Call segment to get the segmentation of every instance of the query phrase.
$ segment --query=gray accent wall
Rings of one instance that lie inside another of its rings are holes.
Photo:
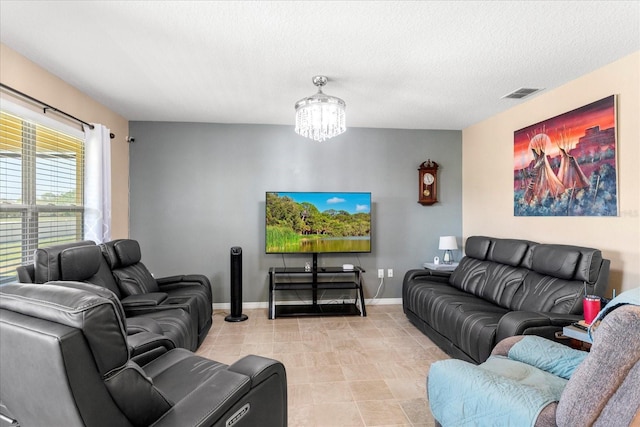
[[[385,279],[378,298],[401,298],[403,274],[442,254],[437,249],[439,235],[456,235],[461,247],[462,216],[462,133],[458,131],[350,128],[344,134],[321,144],[296,135],[292,126],[157,122],[130,122],[130,135],[136,139],[130,146],[130,237],[140,241],[143,261],[156,277],[178,274],[199,273],[207,275],[212,282],[215,303],[228,303],[230,291],[230,247],[241,246],[243,254],[243,301],[248,302],[268,302],[268,271],[271,266],[301,266],[312,259],[310,255],[266,255],[264,249],[265,191],[364,191],[372,193],[372,252],[365,254],[319,255],[319,266],[340,266],[345,263],[360,265],[365,269],[365,298],[373,298],[380,284],[377,268],[394,269],[394,277]],[[439,163],[439,203],[428,207],[418,204],[418,166],[428,158]],[[304,299],[309,297],[299,290],[291,299]],[[332,295],[338,301],[343,295]]]

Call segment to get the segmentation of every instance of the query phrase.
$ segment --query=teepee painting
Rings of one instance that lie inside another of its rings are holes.
[[[611,96],[514,132],[514,216],[618,216],[616,116],[616,96]]]

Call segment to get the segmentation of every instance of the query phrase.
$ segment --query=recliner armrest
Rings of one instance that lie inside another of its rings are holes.
[[[33,264],[26,265],[21,265],[16,268],[18,279],[20,283],[35,283],[35,269]]]
[[[191,274],[187,275],[177,275],[157,278],[156,281],[160,289],[170,289],[182,286],[190,286],[199,285],[207,291],[209,298],[211,298],[211,285],[209,280],[206,276],[198,274]]]
[[[149,332],[141,332],[127,337],[127,342],[129,346],[131,359],[138,364],[142,366],[164,353],[175,348],[175,344],[163,335]]]
[[[210,426],[219,421],[221,426],[226,423],[220,418],[250,390],[250,381],[247,376],[227,370],[220,370],[205,381],[186,397],[178,402],[158,420],[151,425],[155,427],[173,427],[177,425],[194,425]]]
[[[283,364],[275,360],[253,355],[248,355],[237,361],[228,367],[228,370],[248,376],[251,380],[251,386],[252,388],[259,384],[266,379],[275,374],[280,375],[286,378],[286,373]]]
[[[150,318],[140,317],[128,317],[126,323],[127,331],[127,335],[132,335],[144,332],[154,333],[155,334],[162,335],[163,331],[162,329],[156,320]]]
[[[275,360],[253,355],[249,355],[223,370],[217,372],[186,397],[178,402],[161,418],[154,423],[154,427],[182,425],[230,425],[231,419],[244,420],[238,425],[259,425],[265,427],[279,427],[286,424],[287,409],[286,374],[284,366]],[[276,410],[273,405],[281,405],[281,410]]]
[[[582,319],[582,315],[577,315],[545,312],[517,311],[513,311],[505,314],[500,320],[496,332],[496,343],[510,336],[531,334],[544,335],[539,332],[545,331],[550,335],[565,326]]]
[[[166,283],[179,282],[189,282],[200,283],[204,285],[210,284],[209,280],[206,276],[199,274],[190,274],[186,275],[176,275],[163,277],[155,279],[159,285]]]
[[[184,276],[182,275],[173,275],[175,276],[170,276],[158,278],[156,278],[156,282],[157,282],[159,286],[163,286],[163,285],[176,283],[182,281]]]
[[[125,310],[130,308],[141,307],[157,306],[161,304],[166,299],[168,295],[165,293],[157,292],[152,293],[140,294],[127,296],[120,301]]]

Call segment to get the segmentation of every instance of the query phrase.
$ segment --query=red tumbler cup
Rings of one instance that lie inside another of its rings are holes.
[[[601,308],[601,302],[600,297],[592,295],[586,295],[583,300],[583,310],[585,323],[591,324],[599,312]]]

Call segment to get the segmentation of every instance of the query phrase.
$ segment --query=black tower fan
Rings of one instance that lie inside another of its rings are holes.
[[[225,321],[232,322],[240,322],[248,319],[247,315],[242,314],[242,247],[231,247],[230,251],[231,255],[230,292],[230,296],[231,314],[225,317]]]

